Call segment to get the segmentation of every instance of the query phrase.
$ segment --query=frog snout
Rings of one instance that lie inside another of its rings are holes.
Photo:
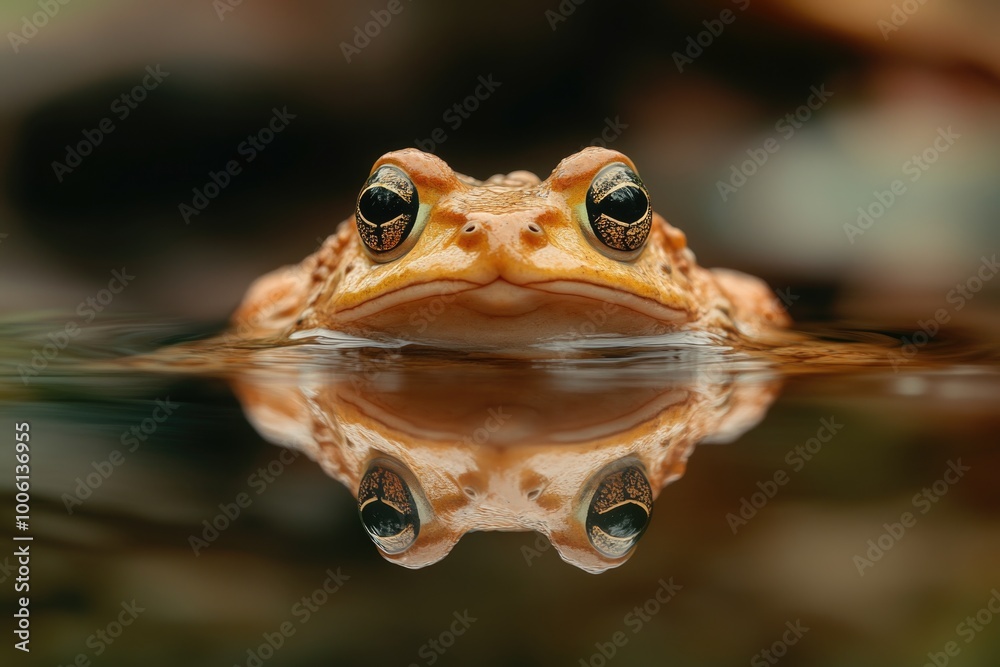
[[[464,224],[459,227],[458,244],[465,249],[472,251],[476,250],[495,251],[505,248],[526,251],[536,250],[546,245],[548,241],[544,226],[533,215],[499,215],[481,214],[474,216],[470,216]]]

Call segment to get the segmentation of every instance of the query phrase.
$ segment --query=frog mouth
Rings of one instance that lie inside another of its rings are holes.
[[[688,319],[688,315],[685,310],[668,306],[652,299],[621,290],[588,282],[569,280],[553,280],[525,284],[528,288],[557,295],[583,298],[622,307],[662,322],[678,324]]]
[[[454,306],[485,316],[502,318],[528,315],[559,302],[573,303],[580,314],[602,311],[607,313],[619,308],[655,321],[676,326],[689,318],[685,310],[669,306],[652,299],[611,287],[584,281],[560,279],[520,283],[514,283],[502,278],[497,278],[487,283],[448,279],[408,285],[336,312],[336,319],[343,323],[357,322],[388,314],[393,311],[429,312],[436,315]]]

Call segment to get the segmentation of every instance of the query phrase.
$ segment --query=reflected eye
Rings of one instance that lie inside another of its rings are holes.
[[[369,535],[379,548],[390,554],[400,553],[413,544],[419,532],[420,523],[416,505],[408,486],[401,476],[389,469],[376,463],[369,468],[360,483],[358,498],[361,521]]]
[[[587,513],[586,530],[591,544],[604,555],[615,558],[623,556],[634,546],[647,527],[651,517],[652,503],[652,492],[645,474],[636,466],[630,466],[607,475],[598,485]]]
[[[641,180],[633,170],[621,163],[615,163],[604,168],[595,176],[587,193],[586,206],[590,229],[597,240],[607,248],[626,253],[632,253],[641,249],[649,234],[652,220],[652,212],[647,192]]]
[[[356,218],[358,233],[366,247],[376,256],[397,250],[410,234],[416,221],[419,204],[417,191],[410,178],[397,167],[386,165],[379,168],[367,181],[358,198],[356,209]]]

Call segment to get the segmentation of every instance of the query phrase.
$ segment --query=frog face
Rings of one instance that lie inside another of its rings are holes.
[[[364,338],[386,337],[450,348],[525,348],[551,339],[579,339],[592,334],[611,336],[650,336],[681,330],[701,330],[717,336],[755,335],[787,323],[787,317],[766,285],[749,275],[698,267],[682,233],[654,212],[649,192],[632,161],[621,153],[593,146],[561,161],[544,181],[524,170],[479,181],[456,173],[438,157],[412,148],[388,153],[377,160],[358,192],[354,215],[300,264],[264,275],[251,286],[232,320],[249,337],[306,337],[331,331]]]
[[[688,276],[683,236],[653,212],[648,191],[632,163],[624,154],[592,147],[562,161],[544,182],[524,170],[482,182],[454,173],[440,158],[412,149],[389,153],[376,162],[358,196],[351,240],[337,285],[314,303],[312,323],[347,332],[379,332],[404,338],[417,336],[451,344],[473,340],[499,343],[528,331],[540,339],[564,336],[588,322],[599,321],[601,330],[625,334],[648,335],[677,327],[693,318],[698,303]]]

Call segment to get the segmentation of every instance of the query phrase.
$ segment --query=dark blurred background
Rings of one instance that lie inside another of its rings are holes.
[[[995,38],[1000,6],[981,2],[926,3],[855,0],[834,5],[806,0],[761,0],[689,4],[624,1],[470,3],[401,1],[392,15],[384,2],[229,3],[212,1],[68,3],[33,33],[24,21],[40,22],[34,2],[5,2],[2,12],[10,49],[4,60],[0,128],[0,306],[14,310],[72,307],[123,265],[138,278],[111,308],[213,320],[225,317],[251,279],[280,264],[299,261],[347,215],[374,159],[390,150],[428,141],[437,127],[448,137],[433,150],[458,171],[478,177],[525,168],[545,176],[562,157],[598,141],[632,156],[651,189],[656,210],[687,233],[701,262],[762,273],[778,289],[794,287],[800,315],[831,315],[830,304],[847,305],[850,315],[886,317],[888,304],[903,311],[945,291],[977,269],[983,250],[997,247],[1000,204],[1000,48]],[[235,158],[243,170],[187,225],[178,208]],[[903,179],[908,190],[859,236],[845,231],[894,179]],[[296,116],[250,163],[238,148],[268,123],[275,107]],[[949,128],[960,136],[912,183],[903,163],[932,147],[940,129]],[[779,146],[743,185],[722,195],[720,185],[771,137]],[[69,173],[52,166],[88,136],[102,139]],[[501,84],[461,116],[450,109],[475,93],[481,76]],[[155,85],[130,103],[120,100],[145,80]],[[146,67],[169,73],[156,83]],[[114,131],[93,134],[107,118]],[[782,120],[799,110],[799,123]]]

